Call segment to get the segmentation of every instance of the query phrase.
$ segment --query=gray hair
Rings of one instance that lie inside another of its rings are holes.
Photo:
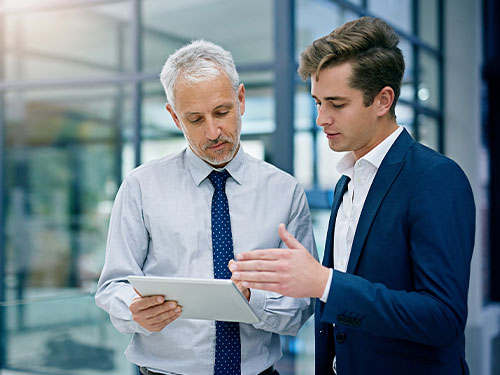
[[[239,78],[231,53],[214,43],[202,40],[196,40],[182,47],[172,54],[166,61],[162,69],[160,76],[160,80],[164,88],[167,97],[167,101],[175,108],[175,102],[174,91],[176,83],[179,78],[194,83],[216,78],[225,72],[231,83],[236,95],[238,94]]]

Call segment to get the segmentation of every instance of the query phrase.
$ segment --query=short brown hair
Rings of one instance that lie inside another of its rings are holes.
[[[391,116],[395,119],[395,108],[400,92],[405,66],[402,52],[397,46],[399,42],[399,37],[387,23],[378,18],[363,17],[356,20],[346,23],[333,31],[328,35],[316,40],[301,53],[298,72],[303,80],[313,76],[317,79],[321,69],[331,67],[349,61],[352,65],[352,72],[349,82],[350,86],[363,92],[365,106],[371,105],[375,97],[383,87],[389,86],[393,89],[395,96],[394,101],[390,109]]]

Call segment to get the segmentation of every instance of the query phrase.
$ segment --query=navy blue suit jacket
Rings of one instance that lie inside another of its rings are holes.
[[[464,173],[456,163],[442,155],[418,143],[404,129],[385,157],[375,177],[367,197],[357,226],[346,273],[334,271],[327,303],[317,302],[315,316],[316,338],[316,375],[332,374],[332,362],[335,354],[338,375],[365,375],[369,374],[400,375],[452,375],[469,373],[465,360],[464,330],[467,316],[467,298],[475,229],[475,209],[471,187]],[[336,215],[348,182],[344,175],[339,181],[336,187],[326,243],[323,265],[333,268],[333,238]]]

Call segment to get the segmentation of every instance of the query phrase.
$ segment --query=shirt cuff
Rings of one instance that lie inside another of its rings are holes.
[[[265,303],[266,299],[266,294],[264,291],[255,289],[251,289],[251,291],[249,303],[250,305],[258,315],[264,310]]]
[[[327,301],[330,290],[333,273],[333,269],[330,268],[329,277],[326,284],[323,294],[319,300],[325,303],[327,302]]]

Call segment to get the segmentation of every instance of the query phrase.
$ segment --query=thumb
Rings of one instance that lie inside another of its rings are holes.
[[[280,237],[288,248],[291,249],[305,249],[303,245],[290,233],[286,230],[285,224],[281,223],[278,229],[278,233]]]

